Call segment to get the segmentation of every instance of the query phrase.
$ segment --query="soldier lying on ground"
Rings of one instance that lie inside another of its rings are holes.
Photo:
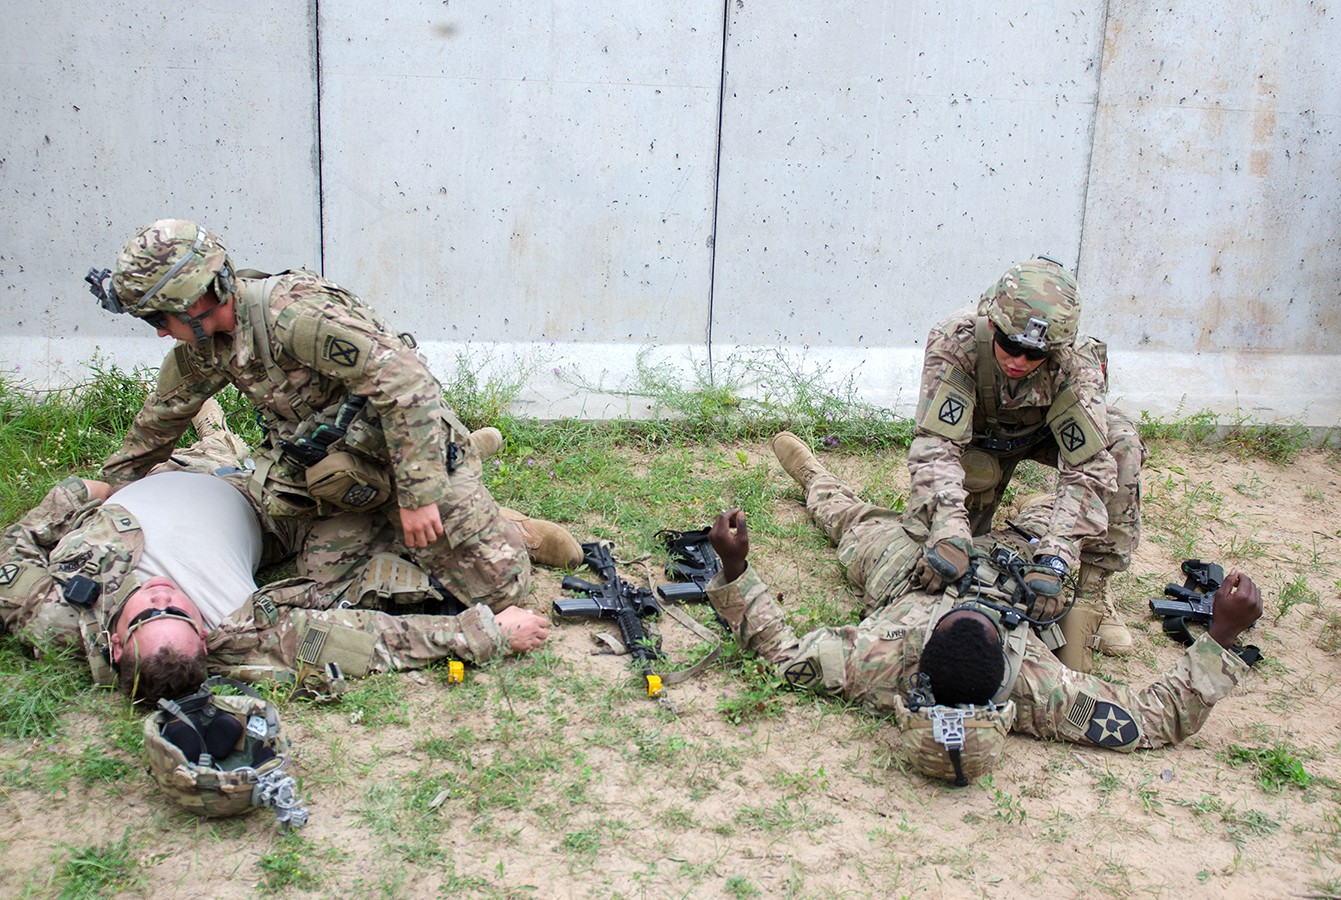
[[[273,276],[250,270],[235,271],[218,236],[189,221],[166,219],[153,223],[129,241],[112,270],[92,271],[87,277],[105,309],[133,314],[179,342],[165,358],[154,387],[118,449],[104,464],[104,479],[120,487],[166,459],[203,402],[230,382],[249,398],[263,417],[266,435],[250,487],[269,515],[307,520],[308,530],[298,572],[326,585],[348,580],[369,556],[400,542],[413,560],[465,603],[483,602],[500,611],[528,593],[531,560],[547,565],[576,566],[583,560],[579,543],[561,526],[502,511],[483,483],[478,449],[442,396],[442,388],[417,353],[413,336],[395,331],[357,295],[313,273],[295,269]]]
[[[1093,648],[1114,656],[1131,652],[1132,638],[1105,595],[1110,573],[1127,569],[1140,536],[1140,470],[1147,454],[1132,420],[1105,400],[1108,382],[1105,345],[1078,332],[1082,300],[1074,277],[1055,261],[1040,257],[1013,266],[984,293],[976,307],[961,309],[931,329],[926,346],[915,435],[907,456],[911,482],[907,509],[928,531],[921,583],[929,590],[965,574],[971,538],[988,533],[1017,464],[1028,458],[1059,470],[1051,520],[1042,523],[1027,576],[1032,589],[1060,608],[1061,579],[1079,563],[1080,601],[1060,625],[1068,641],[1059,655],[1073,669],[1089,671]]]
[[[848,580],[866,593],[871,614],[858,625],[819,629],[797,638],[762,578],[747,563],[749,536],[744,514],[735,510],[719,515],[709,535],[723,567],[706,591],[715,609],[729,624],[739,644],[775,664],[788,684],[837,694],[899,718],[909,762],[922,773],[962,783],[988,770],[1000,755],[1008,730],[1124,751],[1178,743],[1201,729],[1213,704],[1228,694],[1249,668],[1229,647],[1261,616],[1262,598],[1248,575],[1231,571],[1214,597],[1214,624],[1168,671],[1142,690],[1112,683],[1064,667],[1026,624],[1011,625],[1009,604],[1016,584],[984,558],[975,556],[973,578],[933,596],[911,583],[920,548],[897,513],[865,503],[813,458],[790,453],[788,471],[805,489],[807,510],[835,544]]]
[[[328,609],[334,606],[410,602],[438,592],[425,573],[392,553],[373,556],[344,583],[326,586],[300,576],[257,588],[254,576],[259,566],[287,557],[301,541],[301,521],[257,515],[237,466],[247,447],[224,428],[216,403],[195,417],[202,441],[114,495],[105,482],[70,477],[53,488],[41,504],[5,531],[0,547],[0,624],[36,647],[83,642],[96,683],[118,682],[128,694],[152,702],[194,691],[205,677],[205,668],[251,681],[269,677],[304,680],[324,690],[325,662],[336,661],[347,675],[415,668],[435,660],[454,658],[479,663],[502,653],[535,650],[547,637],[547,619],[515,606],[496,613],[481,603],[452,616],[394,615],[371,609]],[[221,466],[235,469],[224,477],[208,474]]]

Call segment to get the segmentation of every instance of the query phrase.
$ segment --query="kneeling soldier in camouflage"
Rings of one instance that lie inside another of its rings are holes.
[[[583,557],[579,543],[561,526],[501,511],[482,481],[481,452],[444,400],[441,387],[417,353],[413,336],[397,332],[357,295],[309,271],[293,270],[275,275],[234,268],[218,236],[191,221],[168,219],[153,223],[129,241],[112,270],[91,271],[87,279],[105,309],[138,317],[179,342],[163,361],[158,380],[118,450],[104,463],[104,477],[116,487],[130,482],[166,458],[203,402],[231,382],[262,415],[267,439],[258,451],[251,489],[269,516],[300,518],[310,525],[298,572],[328,585],[344,581],[373,553],[404,546],[413,560],[464,603],[484,602],[499,611],[527,595],[531,559],[546,565],[577,566]]]

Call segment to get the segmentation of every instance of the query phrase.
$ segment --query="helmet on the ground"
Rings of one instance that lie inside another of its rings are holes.
[[[901,754],[905,762],[918,772],[928,777],[952,782],[957,786],[965,786],[972,780],[991,772],[1003,756],[1007,735],[1015,720],[1016,710],[1014,702],[952,707],[939,705],[910,707],[899,695],[895,700],[895,719],[902,736]]]
[[[276,707],[245,684],[216,676],[206,681],[198,693],[176,701],[160,699],[159,710],[145,720],[143,728],[146,761],[151,775],[171,800],[185,810],[206,817],[236,816],[260,807],[273,809],[281,826],[300,828],[307,822],[307,810],[299,805],[294,778],[285,771],[289,741],[282,732]],[[233,691],[218,694],[216,689]]]
[[[222,282],[216,292],[221,302],[227,300],[234,290],[232,267],[227,252],[218,236],[193,222],[179,219],[162,219],[148,226],[131,239],[119,255],[111,280],[115,298],[126,311],[143,319],[155,312],[183,314],[218,280]]]
[[[990,320],[999,334],[1029,349],[1053,351],[1072,344],[1077,334],[1081,303],[1081,298],[1074,276],[1055,260],[1041,256],[1013,266],[982,294],[977,312]]]

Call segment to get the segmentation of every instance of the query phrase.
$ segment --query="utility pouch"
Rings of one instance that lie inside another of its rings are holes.
[[[277,460],[278,451],[269,451],[268,455],[258,456],[248,487],[249,492],[266,514],[278,518],[304,517],[317,514],[318,501],[308,492],[305,473],[302,468],[281,457]]]
[[[306,488],[312,497],[343,510],[356,511],[372,510],[386,502],[391,497],[391,481],[385,469],[381,466],[344,451],[337,450],[306,470]]]

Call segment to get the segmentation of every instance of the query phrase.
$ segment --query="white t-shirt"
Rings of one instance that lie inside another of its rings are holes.
[[[218,626],[223,619],[241,607],[257,589],[254,574],[260,563],[262,551],[262,533],[254,513],[237,489],[213,475],[184,472],[168,472],[150,475],[117,491],[108,501],[124,507],[137,518],[144,536],[144,549],[135,572],[143,579],[162,576],[171,580],[197,605],[209,630]]]

